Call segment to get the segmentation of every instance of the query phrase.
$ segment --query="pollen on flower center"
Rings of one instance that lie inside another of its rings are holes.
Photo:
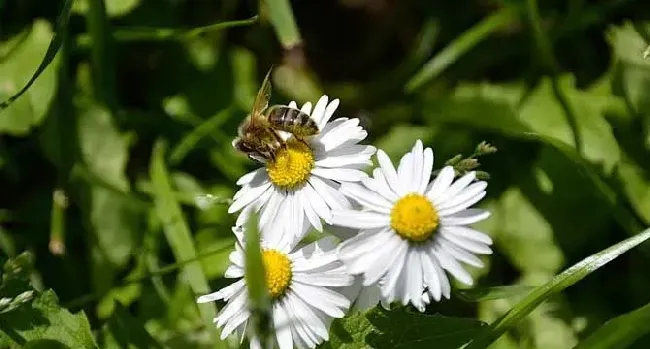
[[[262,253],[262,259],[265,271],[265,279],[268,292],[271,297],[275,299],[284,295],[292,280],[292,266],[288,257],[284,254],[276,250],[264,250]]]
[[[280,149],[276,154],[275,161],[268,162],[266,166],[267,172],[272,183],[278,187],[288,189],[293,189],[302,185],[308,180],[310,173],[314,166],[314,158],[312,149],[305,143],[292,139],[286,142],[286,147]]]
[[[394,205],[391,212],[391,227],[402,237],[414,242],[421,242],[427,239],[433,234],[439,223],[439,217],[432,203],[424,196],[420,194],[412,193],[404,196],[397,201]]]

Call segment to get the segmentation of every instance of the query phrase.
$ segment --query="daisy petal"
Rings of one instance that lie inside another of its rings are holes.
[[[325,110],[324,114],[322,118],[318,123],[318,125],[319,129],[323,129],[323,128],[331,118],[333,114],[338,107],[340,102],[339,99],[333,99],[327,106]]]
[[[318,176],[329,179],[338,181],[355,182],[360,181],[368,175],[362,171],[354,169],[344,168],[322,168],[316,167],[312,169],[311,173]]]
[[[334,224],[352,228],[363,229],[385,227],[390,224],[390,218],[386,215],[372,212],[368,212],[349,210],[332,210],[332,223]]]
[[[319,98],[319,99],[316,104],[312,113],[311,114],[311,118],[315,121],[317,125],[320,125],[320,121],[323,119],[328,100],[328,96],[324,95]]]
[[[443,203],[447,200],[452,198],[457,195],[460,191],[464,189],[475,179],[476,173],[473,171],[466,174],[454,183],[446,190],[440,195],[433,200],[434,204],[438,204]]]
[[[422,175],[420,185],[417,190],[418,193],[424,194],[429,183],[430,177],[432,172],[434,159],[433,152],[431,148],[426,148],[423,153],[424,159],[422,169]]]
[[[493,242],[492,239],[486,234],[470,228],[463,226],[447,226],[443,229],[450,234],[458,235],[458,236],[485,244],[490,246]]]
[[[307,114],[311,115],[312,105],[312,103],[311,102],[307,102],[299,109],[303,112]],[[293,107],[296,108],[298,107]]]
[[[467,225],[475,223],[483,220],[489,217],[490,212],[482,209],[467,209],[450,216],[441,217],[441,223],[444,225],[451,225],[455,226],[460,225]]]
[[[290,328],[291,322],[290,317],[279,302],[274,305],[272,310],[273,314],[274,326],[278,345],[279,349],[293,349],[293,341],[291,332]]]
[[[392,188],[394,192],[401,196],[406,193],[394,168],[389,157],[383,150],[379,149],[376,154],[377,159],[381,168],[383,175],[388,185]]]
[[[343,183],[340,189],[342,193],[355,200],[366,208],[389,215],[393,204],[383,197],[375,193],[356,183]]]
[[[351,207],[350,203],[345,196],[338,191],[339,185],[331,180],[326,179],[322,179],[316,176],[312,176],[309,180],[309,182],[313,187],[314,190],[321,195],[324,200],[331,209],[346,209]]]
[[[248,190],[231,204],[231,205],[228,209],[228,213],[236,212],[240,210],[245,206],[249,204],[257,199],[267,190],[271,188],[271,184],[272,183],[268,182],[258,187],[245,187],[241,189],[248,188]]]
[[[426,194],[432,201],[436,199],[442,193],[449,188],[455,176],[455,172],[452,166],[445,166],[441,171],[432,183]]]

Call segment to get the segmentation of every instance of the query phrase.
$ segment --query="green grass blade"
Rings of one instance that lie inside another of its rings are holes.
[[[228,108],[221,111],[201,124],[181,139],[181,141],[172,149],[170,157],[170,164],[178,164],[194,149],[200,140],[211,134],[227,121],[232,114],[232,108]]]
[[[518,13],[518,7],[503,7],[502,9],[486,18],[459,36],[455,39],[421,68],[407,83],[405,89],[408,92],[413,92],[428,82],[434,79],[448,67],[480,42],[484,40],[494,32],[517,19]]]
[[[302,39],[295,21],[292,9],[289,0],[268,0],[262,3],[266,5],[266,7],[270,21],[282,46],[286,50],[290,49],[298,45],[302,42]]]
[[[633,311],[610,320],[602,326],[596,330],[588,337],[577,345],[574,349],[602,349],[617,348],[621,349],[626,348],[632,344],[638,339],[650,332],[650,326],[647,325],[650,323],[650,303]]]
[[[119,43],[126,42],[149,41],[156,41],[179,40],[195,37],[208,33],[234,27],[246,26],[251,25],[257,22],[259,17],[257,15],[247,19],[215,23],[210,25],[185,30],[168,28],[129,27],[121,28],[117,28],[112,31],[112,37],[115,42]],[[75,42],[77,47],[84,48],[90,47],[92,43],[92,39],[90,35],[84,33],[77,36]]]
[[[466,349],[488,348],[491,344],[516,325],[538,306],[551,297],[580,281],[585,277],[622,254],[642,243],[650,238],[650,228],[638,234],[614,245],[596,254],[589,256],[558,275],[546,284],[537,288],[511,309],[504,315],[493,323],[467,346]]]
[[[166,167],[164,161],[165,144],[159,141],[154,147],[150,169],[150,174],[153,186],[156,212],[163,225],[164,233],[176,259],[180,261],[195,259],[197,255],[190,229],[184,218],[179,204],[174,196]],[[193,292],[199,296],[210,292],[208,282],[201,268],[200,262],[196,261],[185,265],[182,269]],[[199,304],[199,310],[206,326],[214,331],[214,340],[219,341],[216,331],[212,321],[216,317],[217,309],[214,303]],[[223,347],[226,347],[225,343],[221,342]]]
[[[245,258],[245,278],[249,294],[249,305],[251,312],[251,317],[253,334],[258,337],[263,348],[271,348],[270,343],[271,335],[271,307],[268,293],[265,282],[265,275],[261,252],[260,235],[258,228],[258,218],[255,214],[250,218],[246,227],[245,238],[246,249]]]
[[[0,103],[0,111],[8,107],[18,98],[27,91],[40,75],[49,65],[55,58],[64,40],[65,34],[70,17],[73,0],[66,0],[58,17],[55,29],[55,34],[53,37],[41,62],[25,86],[16,93],[7,99],[7,100]]]
[[[520,297],[524,296],[530,293],[536,287],[527,285],[512,285],[510,286],[500,286],[477,288],[462,290],[458,291],[457,294],[461,300],[469,302],[480,302],[500,299]]]

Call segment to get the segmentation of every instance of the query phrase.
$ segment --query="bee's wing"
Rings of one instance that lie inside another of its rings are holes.
[[[255,118],[259,118],[263,115],[262,113],[268,106],[271,94],[271,90],[272,86],[270,80],[271,68],[267,73],[255,99],[251,112],[251,122],[255,122]]]

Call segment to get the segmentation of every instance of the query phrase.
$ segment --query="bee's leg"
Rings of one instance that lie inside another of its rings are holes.
[[[306,146],[310,148],[311,148],[311,146],[303,137],[299,137],[295,136],[295,138]]]
[[[278,133],[274,131],[272,133],[274,136],[276,140],[280,146],[280,147],[285,148],[286,148],[286,142],[282,139]]]

